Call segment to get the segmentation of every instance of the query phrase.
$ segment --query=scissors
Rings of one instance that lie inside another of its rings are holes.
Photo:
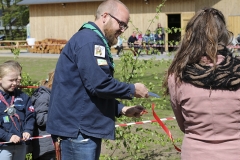
[[[159,98],[161,97],[157,94],[152,92],[148,92],[149,96]]]

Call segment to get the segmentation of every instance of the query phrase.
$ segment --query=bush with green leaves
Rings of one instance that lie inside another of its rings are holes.
[[[28,73],[22,72],[22,73],[21,77],[22,75],[21,86],[38,86],[38,83],[34,83]],[[22,88],[22,91],[29,95],[30,97],[32,95],[35,90],[34,88]]]
[[[14,55],[14,59],[17,59],[19,57],[20,53],[20,49],[18,48],[15,48],[11,49],[11,51]]]
[[[108,155],[102,155],[100,159],[107,160],[112,160],[120,158],[114,155],[116,151],[121,153],[122,152],[129,156],[133,159],[143,160],[151,157],[150,153],[146,152],[150,146],[155,145],[164,146],[164,147],[168,146],[172,147],[169,139],[164,133],[156,131],[157,124],[151,124],[147,126],[130,127],[132,126],[120,127],[116,128],[116,138],[115,142],[105,140],[103,144],[109,149]],[[163,60],[157,61],[153,58],[149,60],[139,60],[139,57],[134,57],[132,52],[128,51],[129,52],[124,52],[120,58],[120,65],[116,66],[116,74],[119,74],[119,80],[125,82],[129,83],[133,83],[140,82],[145,84],[149,90],[154,92],[160,95],[163,95],[162,84],[163,79],[164,75],[164,71],[155,70],[149,71],[154,68],[161,68],[162,63],[165,65],[170,63]],[[147,111],[151,111],[151,107],[152,103],[156,104],[156,110],[170,110],[170,105],[168,99],[163,96],[160,99],[155,98],[141,99],[134,98],[133,100],[120,100],[124,105],[128,106],[132,106],[138,104],[143,105]],[[142,121],[142,118],[130,118],[123,116],[116,120],[117,123],[124,124],[132,122]],[[154,81],[158,83],[153,83],[153,78],[156,81]]]
[[[152,146],[165,147],[167,151],[174,149],[172,142],[165,133],[157,131],[156,128],[160,128],[158,124],[150,124],[146,126],[142,126],[134,127],[135,126],[120,127],[116,128],[116,139],[114,142],[109,140],[104,140],[104,144],[107,148],[109,154],[102,154],[100,159],[104,160],[127,159],[127,158],[132,159],[140,160],[153,159],[152,156],[156,155],[149,149]],[[136,58],[131,51],[124,52],[120,58],[120,66],[116,66],[116,71],[115,73],[120,75],[119,80],[123,82],[132,83],[140,82],[145,84],[149,90],[161,95],[160,99],[153,98],[143,99],[139,99],[135,98],[131,101],[127,100],[120,100],[124,105],[128,106],[132,106],[138,104],[142,105],[147,109],[145,110],[151,111],[151,107],[152,103],[156,104],[156,110],[160,111],[163,110],[171,110],[169,98],[162,96],[164,92],[162,88],[163,78],[165,76],[164,71],[160,72],[161,64],[169,65],[171,61],[165,61],[163,60],[157,61],[153,58],[149,60],[139,60],[139,54]],[[130,118],[122,116],[116,120],[117,123],[124,124],[131,122],[135,122],[142,121],[142,118]],[[150,22],[149,26],[154,24],[154,20],[158,19],[159,13],[161,12],[161,8],[164,6],[165,0],[158,6],[156,10],[157,12],[154,18]],[[166,34],[180,32],[183,30],[180,28],[171,27],[173,28],[165,28]],[[169,42],[165,42],[171,45],[178,45],[178,42],[174,41]],[[159,70],[149,72],[149,69],[155,68],[159,66]],[[177,138],[174,142],[181,143],[181,138]],[[149,52],[153,52],[159,54],[159,51],[152,49],[153,50]],[[170,128],[175,128],[177,125],[171,125]],[[139,28],[135,28],[136,31],[139,32]],[[118,152],[118,154],[114,153]]]

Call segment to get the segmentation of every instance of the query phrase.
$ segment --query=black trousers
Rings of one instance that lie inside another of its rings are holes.
[[[117,55],[119,55],[119,53],[123,50],[123,46],[121,45],[122,46],[118,46],[116,47],[117,51]]]

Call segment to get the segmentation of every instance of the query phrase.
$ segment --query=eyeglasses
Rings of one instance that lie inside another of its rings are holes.
[[[126,29],[127,31],[128,26],[125,22],[121,21],[115,17],[108,13],[108,15],[109,15],[118,22],[119,26],[120,29],[125,31]]]

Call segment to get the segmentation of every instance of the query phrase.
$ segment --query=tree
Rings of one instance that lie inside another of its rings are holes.
[[[26,37],[26,31],[25,27],[29,21],[29,10],[27,6],[20,6],[16,4],[22,0],[0,0],[0,4],[2,11],[3,15],[2,17],[4,29],[4,34],[5,34],[7,39],[11,39],[20,38],[20,37],[25,39]]]

